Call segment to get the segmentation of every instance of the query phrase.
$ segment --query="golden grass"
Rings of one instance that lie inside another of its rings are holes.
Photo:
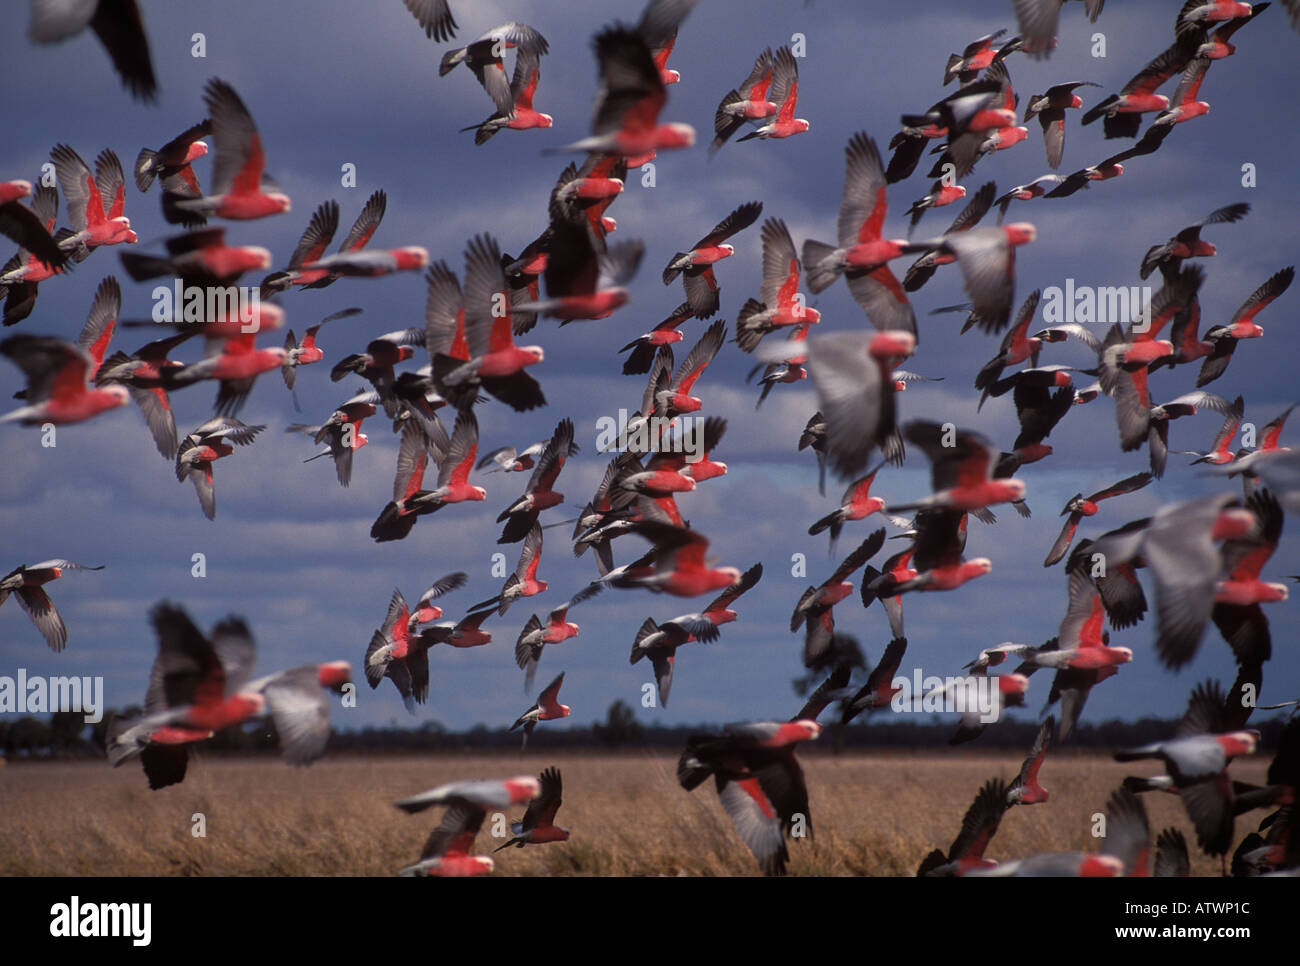
[[[101,762],[13,764],[0,770],[0,875],[389,875],[415,859],[442,810],[411,816],[392,807],[395,800],[446,781],[534,773],[553,763],[563,770],[564,800],[557,822],[573,831],[570,841],[497,853],[497,875],[757,875],[755,862],[733,829],[708,782],[688,795],[675,781],[675,755],[663,753],[616,755],[550,754],[539,748],[525,756],[330,757],[307,769],[294,769],[275,759],[196,758],[183,784],[152,793],[134,763],[115,770]],[[792,843],[790,872],[805,875],[912,875],[927,851],[947,849],[978,787],[989,777],[1012,778],[1019,766],[1019,755],[863,754],[805,754],[801,756],[807,776],[815,838]],[[1040,778],[1052,797],[1046,804],[1011,809],[986,854],[1003,861],[1044,850],[1096,850],[1091,818],[1125,774],[1154,774],[1158,767],[1118,764],[1102,756],[1056,753],[1045,763]],[[1154,835],[1169,824],[1182,828],[1194,850],[1195,836],[1176,796],[1158,793],[1144,796]],[[1263,782],[1266,760],[1234,763],[1234,779]],[[1217,875],[1220,863],[1194,851],[1193,875]],[[489,821],[480,833],[475,851],[486,852],[504,841],[491,838]],[[1238,819],[1237,838],[1254,829],[1263,811]],[[192,815],[202,812],[206,820],[206,838],[192,836]]]

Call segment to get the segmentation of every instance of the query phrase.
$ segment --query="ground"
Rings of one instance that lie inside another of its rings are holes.
[[[710,782],[687,794],[675,781],[675,754],[656,752],[614,755],[550,754],[541,746],[524,755],[328,757],[308,768],[294,769],[275,759],[198,758],[181,785],[151,792],[135,762],[114,770],[104,762],[14,763],[0,771],[0,875],[389,875],[415,860],[441,809],[410,816],[393,807],[393,801],[451,780],[532,774],[555,764],[563,774],[564,800],[556,822],[572,831],[570,841],[497,853],[497,875],[756,875],[756,864],[721,809]],[[1020,764],[1019,755],[892,754],[801,754],[808,780],[814,836],[791,844],[791,874],[910,876],[930,848],[947,850],[978,787],[991,776],[1012,780]],[[1159,763],[1118,764],[1105,757],[1053,751],[1039,777],[1052,796],[1045,804],[1011,809],[986,854],[1001,861],[1049,850],[1097,850],[1092,819],[1126,774],[1158,774]],[[1163,827],[1178,826],[1196,849],[1190,823],[1175,795],[1154,793],[1144,796],[1154,837]],[[1267,761],[1235,762],[1233,778],[1262,783]],[[488,852],[506,840],[492,838],[490,818],[476,841],[476,853]],[[1195,852],[1193,874],[1218,875],[1219,862]],[[1259,823],[1261,810],[1237,819],[1237,841]],[[206,836],[194,836],[201,812]]]

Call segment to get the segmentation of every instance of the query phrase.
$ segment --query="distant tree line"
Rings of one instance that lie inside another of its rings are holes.
[[[406,727],[393,726],[333,731],[330,751],[403,754],[413,752],[472,752],[519,749],[520,733],[478,725],[464,731],[451,731],[435,721]],[[604,721],[585,726],[538,728],[529,744],[556,750],[681,749],[690,735],[717,732],[721,727],[705,725],[667,727],[643,724],[622,700],[611,703]],[[32,716],[0,720],[0,753],[11,759],[70,759],[103,757],[110,711],[96,725],[86,725],[80,712],[58,712],[44,720]],[[833,753],[843,750],[903,751],[946,748],[956,726],[951,717],[928,716],[930,720],[889,721],[882,715],[875,720],[842,728],[829,724],[820,741],[802,750],[803,754]],[[1148,717],[1133,722],[1115,721],[1079,725],[1063,748],[1103,751],[1170,738],[1177,720]],[[261,723],[225,729],[203,743],[204,751],[235,754],[275,753],[278,745],[273,722],[269,719]],[[968,752],[1026,750],[1033,744],[1039,726],[1031,721],[1005,721],[988,728],[978,740],[961,747]],[[1260,755],[1271,755],[1286,719],[1278,717],[1250,722],[1262,735]],[[127,715],[139,711],[128,707]]]

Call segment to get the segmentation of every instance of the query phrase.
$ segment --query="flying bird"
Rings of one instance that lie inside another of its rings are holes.
[[[55,559],[28,565],[20,565],[0,579],[0,605],[11,594],[15,595],[19,604],[46,640],[51,649],[57,653],[63,650],[69,637],[66,627],[43,586],[68,572],[81,570],[96,571],[103,570],[104,566],[88,566],[61,559]]]
[[[51,235],[53,215],[47,211],[43,214],[37,212],[36,207],[29,207],[20,200],[33,193],[31,182],[18,180],[0,183],[0,232],[20,246],[19,263],[33,257],[51,271],[65,266],[68,256],[60,248]],[[11,270],[7,264],[1,273],[6,274]],[[44,210],[49,206],[44,201],[40,207]],[[57,212],[57,194],[53,200]]]
[[[540,346],[517,346],[514,342],[509,296],[499,246],[491,236],[481,235],[472,240],[466,250],[465,288],[463,298],[467,359],[461,360],[450,354],[438,353],[432,360],[434,382],[445,397],[462,398],[479,387],[518,411],[527,411],[545,404],[546,400],[537,382],[524,368],[543,361],[544,353]]]
[[[472,72],[494,103],[498,113],[509,116],[513,107],[512,89],[505,71],[504,58],[506,50],[515,49],[526,57],[539,57],[549,52],[549,44],[539,32],[527,25],[511,21],[491,29],[467,46],[448,50],[440,60],[439,75],[444,76],[462,63]]]
[[[520,130],[543,129],[552,127],[554,120],[552,115],[535,111],[533,103],[540,77],[540,54],[522,47],[517,50],[515,67],[510,86],[511,107],[509,111],[498,111],[479,124],[463,128],[462,132],[475,130],[475,145],[486,144],[499,130]]]
[[[980,789],[965,814],[958,834],[946,854],[937,848],[929,853],[918,868],[917,877],[940,877],[963,876],[973,871],[992,867],[997,864],[983,856],[1009,806],[1007,784],[1002,779],[989,779]]]
[[[523,713],[508,729],[512,731],[523,726],[521,750],[525,748],[530,737],[538,722],[552,720],[569,716],[571,712],[569,706],[558,703],[558,694],[564,679],[564,672],[561,672],[540,694],[535,705]]]
[[[44,231],[44,235],[38,235],[36,245],[40,255],[22,246],[0,269],[0,298],[4,298],[3,325],[14,325],[28,317],[34,309],[40,283],[65,270],[69,256],[58,247],[55,237],[51,236],[58,213],[59,198],[57,188],[42,186],[35,191],[31,211]],[[22,207],[17,201],[8,204]]]
[[[486,489],[468,484],[468,477],[474,465],[478,442],[478,423],[471,409],[459,413],[451,438],[434,442],[426,434],[420,423],[411,420],[403,427],[392,498],[371,527],[371,537],[380,543],[407,537],[418,516],[434,513],[449,504],[468,501],[480,502],[486,499]],[[435,488],[430,490],[423,489],[423,481],[430,455],[434,457],[439,472]]]
[[[1007,805],[1019,804],[1024,805],[1038,804],[1047,801],[1049,797],[1049,791],[1038,783],[1038,775],[1051,743],[1052,734],[1056,731],[1056,723],[1054,717],[1048,716],[1040,727],[1034,743],[1019,772],[1007,790]]]
[[[58,182],[64,193],[70,229],[61,231],[55,237],[60,250],[70,253],[74,261],[82,261],[97,247],[126,243],[133,244],[139,240],[124,212],[125,198],[125,178],[120,161],[114,152],[106,149],[96,156],[94,173],[73,149],[65,144],[59,144],[50,152]]]
[[[915,316],[906,295],[888,266],[889,261],[904,254],[924,250],[904,240],[882,238],[882,230],[887,211],[886,181],[876,143],[862,131],[851,138],[846,148],[846,175],[837,229],[837,247],[809,239],[803,243],[802,256],[810,290],[816,295],[830,286],[839,275],[844,275],[851,294],[875,327],[881,330],[899,330],[916,337]]]
[[[525,671],[525,690],[530,690],[545,645],[557,644],[576,636],[580,630],[580,625],[567,619],[568,611],[573,607],[590,599],[604,589],[605,584],[593,582],[587,585],[562,604],[552,609],[548,615],[546,625],[534,613],[519,634],[515,648],[515,656],[517,665]]]
[[[493,851],[498,852],[510,847],[522,848],[526,845],[566,841],[570,838],[570,830],[554,825],[556,815],[562,804],[563,787],[561,774],[558,768],[552,767],[542,771],[539,776],[540,792],[528,805],[522,821],[511,825],[511,839]]]
[[[1200,42],[1194,34],[1188,33],[1180,37],[1127,82],[1118,94],[1112,94],[1088,110],[1082,117],[1082,124],[1086,126],[1103,117],[1105,138],[1136,137],[1141,123],[1141,114],[1163,111],[1169,107],[1169,98],[1154,92],[1176,74],[1181,73],[1195,54]]]
[[[663,283],[669,285],[678,275],[682,275],[687,301],[697,318],[706,319],[715,314],[719,306],[719,290],[713,267],[715,263],[732,255],[735,247],[725,240],[753,224],[762,212],[762,202],[749,202],[738,207],[693,245],[689,251],[675,253],[663,271]]]
[[[822,727],[810,719],[791,722],[755,722],[729,726],[723,736],[691,736],[677,764],[678,782],[688,793],[712,776],[721,804],[765,875],[784,875],[789,861],[787,838],[812,836],[812,823],[804,774],[794,755],[797,742],[818,738]]]
[[[1013,0],[1020,35],[1023,39],[1022,50],[1036,60],[1046,59],[1056,46],[1059,15],[1067,0]],[[1103,9],[1105,0],[1083,0],[1090,23],[1095,23]]]
[[[1053,85],[1043,94],[1031,96],[1028,100],[1024,117],[1025,122],[1036,116],[1042,129],[1048,164],[1054,170],[1060,167],[1064,146],[1066,109],[1082,108],[1082,100],[1074,91],[1083,86],[1098,87],[1096,83],[1085,81],[1075,81]]]
[[[377,262],[367,263],[368,256],[363,250],[378,228],[386,212],[387,194],[381,189],[372,193],[334,256],[324,254],[338,228],[339,210],[338,202],[326,201],[317,208],[294,250],[284,271],[273,273],[262,280],[261,296],[265,298],[294,286],[305,288],[324,288],[345,275],[362,275],[382,272],[387,262],[393,270],[412,270],[427,264],[427,253],[422,249],[398,249],[391,253],[379,253]]]
[[[427,37],[441,43],[454,38],[458,26],[450,9],[448,0],[403,0],[406,7],[424,30]]]
[[[138,190],[144,193],[149,190],[155,179],[165,182],[178,176],[191,179],[196,192],[198,185],[190,168],[192,162],[208,154],[209,146],[202,138],[210,135],[212,130],[211,119],[204,119],[170,140],[158,149],[142,148],[137,157],[133,171]]]
[[[694,128],[684,123],[659,123],[660,114],[667,101],[667,92],[660,69],[656,64],[644,33],[624,26],[613,26],[602,31],[594,39],[601,83],[593,116],[592,135],[559,149],[563,151],[602,152],[638,160],[650,157],[659,150],[684,148],[695,144]],[[678,0],[674,3],[657,4],[662,7],[690,8]]]
[[[1060,561],[1065,555],[1083,517],[1095,515],[1099,509],[1097,505],[1100,501],[1140,490],[1151,482],[1153,475],[1148,472],[1135,474],[1085,497],[1080,493],[1071,498],[1060,514],[1068,517],[1060,534],[1050,550],[1044,562],[1044,567],[1049,567]]]
[[[89,27],[106,50],[122,82],[136,99],[148,103],[156,102],[158,89],[142,15],[136,0],[81,0],[71,3],[60,0],[32,0],[29,38],[38,44],[53,44],[62,42]]]
[[[711,158],[745,123],[765,120],[777,112],[780,106],[767,98],[773,82],[773,54],[769,47],[759,54],[749,75],[744,82],[724,95],[717,108],[714,121],[715,137],[708,149]]]
[[[213,77],[205,88],[205,102],[211,119],[213,140],[215,145],[210,194],[198,198],[177,200],[174,207],[182,211],[237,220],[255,219],[290,211],[291,201],[266,174],[266,157],[261,135],[243,102],[230,84]]]
[[[1250,210],[1249,203],[1236,203],[1213,211],[1201,221],[1182,230],[1162,245],[1152,246],[1143,257],[1139,274],[1144,280],[1158,267],[1167,278],[1176,275],[1184,259],[1194,257],[1209,257],[1216,254],[1217,247],[1200,239],[1200,230],[1209,225],[1241,221]]]
[[[762,125],[740,138],[741,142],[753,139],[785,139],[810,130],[810,121],[793,116],[797,106],[799,85],[797,60],[787,44],[778,49],[773,57],[771,81],[768,91],[771,103],[776,104],[776,109]]]
[[[259,433],[266,429],[265,425],[250,426],[230,416],[219,416],[202,424],[181,440],[176,452],[175,462],[177,479],[183,484],[188,477],[194,484],[204,515],[210,520],[215,519],[215,493],[213,479],[213,463],[218,459],[232,454],[235,446],[245,446],[251,444]]]
[[[1233,785],[1227,778],[1227,768],[1233,758],[1254,753],[1258,740],[1258,731],[1223,729],[1223,691],[1217,682],[1209,681],[1197,686],[1193,691],[1186,711],[1171,739],[1115,752],[1115,760],[1123,762],[1153,759],[1162,761],[1196,829],[1198,843],[1209,855],[1224,855],[1231,846],[1233,830]]]
[[[22,395],[25,405],[0,416],[0,423],[17,421],[25,425],[41,425],[47,423],[59,425],[83,422],[109,410],[125,405],[130,399],[127,387],[115,384],[96,387],[90,383],[90,374],[94,366],[93,358],[80,347],[53,337],[19,334],[0,341],[0,354],[7,357],[22,369],[28,383]]]

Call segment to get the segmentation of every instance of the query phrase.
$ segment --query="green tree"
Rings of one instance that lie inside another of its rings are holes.
[[[608,710],[605,724],[597,722],[593,726],[593,733],[600,742],[610,747],[618,747],[640,741],[644,733],[644,728],[636,719],[634,712],[625,702],[620,699],[613,701]]]

